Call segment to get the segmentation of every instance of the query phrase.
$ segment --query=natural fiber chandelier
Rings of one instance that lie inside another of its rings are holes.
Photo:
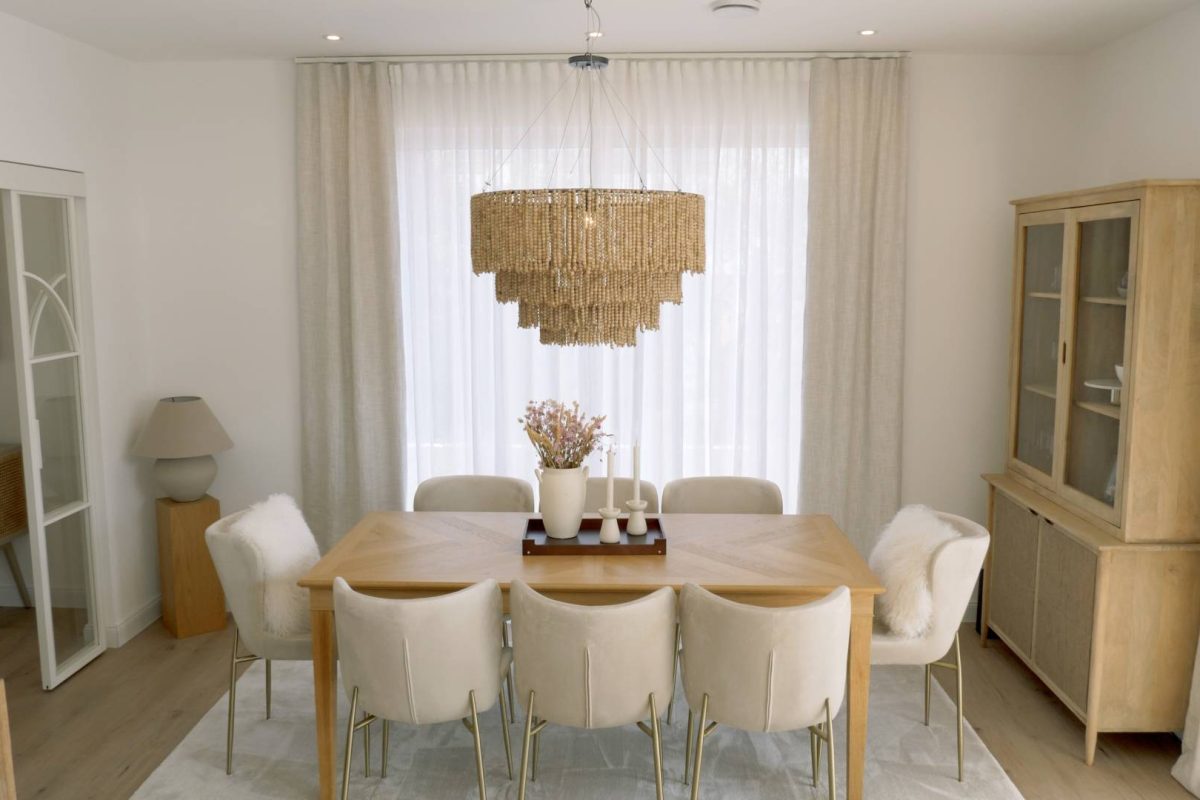
[[[575,98],[582,84],[587,86],[588,114],[589,187],[585,188],[486,191],[471,198],[471,248],[474,273],[494,273],[497,301],[519,303],[518,325],[524,328],[539,328],[542,344],[635,346],[639,330],[658,330],[660,304],[682,302],[682,274],[704,272],[704,198],[699,194],[648,189],[634,159],[640,187],[621,189],[591,187],[592,101],[599,91],[610,104],[614,91],[602,73],[609,59],[591,53],[591,42],[600,35],[599,18],[590,0],[583,0],[589,16],[588,52],[569,58],[569,64],[577,69]]]

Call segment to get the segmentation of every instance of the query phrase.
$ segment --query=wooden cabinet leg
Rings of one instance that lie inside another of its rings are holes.
[[[1085,733],[1085,750],[1084,757],[1085,763],[1089,766],[1094,765],[1095,756],[1098,740],[1098,731],[1094,724],[1087,723]]]

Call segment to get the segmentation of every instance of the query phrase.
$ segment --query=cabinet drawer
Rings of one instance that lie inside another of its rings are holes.
[[[995,492],[989,585],[989,622],[1004,633],[1015,648],[1027,657],[1032,656],[1037,559],[1038,555],[1038,517],[1028,509],[1016,503],[1003,493]]]
[[[1040,526],[1036,622],[1033,658],[1035,666],[1082,711],[1087,707],[1098,555],[1043,519]]]

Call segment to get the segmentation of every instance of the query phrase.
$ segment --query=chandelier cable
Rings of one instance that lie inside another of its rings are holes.
[[[629,117],[634,127],[648,149],[662,169],[668,180],[674,186],[676,191],[683,191],[666,166],[663,160],[638,123],[636,118],[628,108],[619,94],[604,75],[600,75],[601,84],[610,88],[618,103]],[[614,118],[617,116],[614,110]]]
[[[552,95],[518,139],[514,146],[510,149],[490,176],[484,182],[484,188],[491,191],[495,179],[514,154],[520,147],[537,124],[557,98],[572,76],[568,73],[560,83]]]

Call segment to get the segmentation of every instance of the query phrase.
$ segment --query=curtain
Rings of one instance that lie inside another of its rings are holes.
[[[458,473],[504,474],[531,480],[536,456],[517,421],[529,399],[578,400],[586,412],[606,415],[624,475],[631,473],[631,445],[641,441],[642,477],[658,484],[682,476],[734,473],[776,480],[794,509],[799,463],[799,423],[808,179],[807,62],[783,59],[615,60],[596,84],[558,60],[404,63],[392,66],[395,99],[406,384],[406,496],[426,477]],[[707,272],[684,278],[683,304],[663,306],[660,331],[643,334],[635,348],[542,346],[536,330],[518,329],[516,306],[496,304],[493,277],[471,274],[468,198],[488,186],[497,189],[580,186],[635,187],[641,174],[650,188],[699,192],[706,197]]]
[[[1193,795],[1200,797],[1200,649],[1198,649],[1194,670],[1189,706],[1186,716],[1181,755],[1172,769],[1172,775]]]
[[[405,363],[402,336],[394,126],[388,65],[315,63],[298,65],[296,122],[302,427],[302,499],[305,513],[323,550],[333,545],[366,511],[403,507]]]
[[[882,524],[896,511],[899,502],[904,308],[906,159],[906,59],[818,59],[811,63],[810,104],[811,117],[807,307],[804,329],[802,452],[800,476],[800,510],[805,513],[830,513],[864,554],[869,551]]]

